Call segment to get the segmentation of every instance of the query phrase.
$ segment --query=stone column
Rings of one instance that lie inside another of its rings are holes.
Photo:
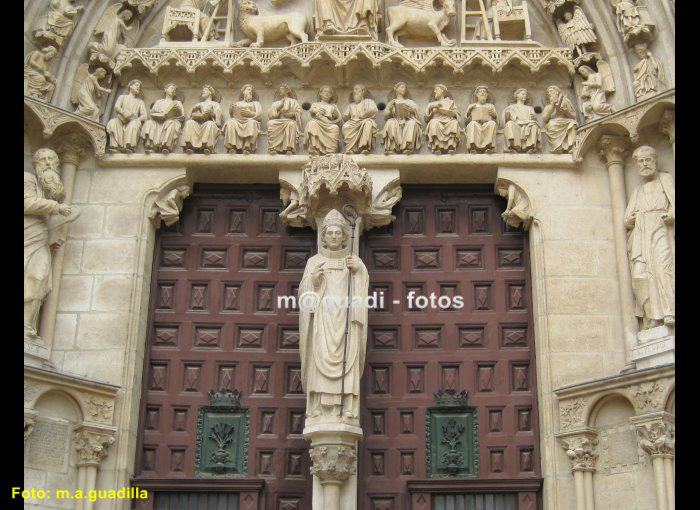
[[[597,449],[598,444],[597,433],[594,429],[586,428],[569,432],[556,434],[569,459],[574,480],[576,506],[576,510],[595,510],[593,483],[593,474],[595,470],[595,463],[598,456]]]
[[[663,114],[661,120],[660,127],[660,131],[667,136],[672,147],[673,153],[675,159],[675,110],[666,110]]]
[[[657,510],[675,510],[675,486],[673,468],[673,460],[675,456],[675,420],[673,416],[664,412],[660,412],[634,417],[630,420],[637,426],[637,437],[639,445],[651,458],[655,482]]]
[[[115,439],[113,430],[89,425],[82,425],[75,429],[73,436],[74,445],[77,452],[78,482],[76,489],[82,491],[84,498],[91,491],[96,489],[96,478],[100,463],[107,455],[107,448],[114,443]],[[75,510],[92,510],[95,504],[88,499],[76,499]]]
[[[52,255],[52,290],[47,296],[42,306],[39,327],[39,334],[45,343],[50,355],[54,337],[58,299],[60,291],[63,263],[65,252],[65,241],[70,224],[66,224],[60,227],[59,237],[63,242]],[[82,138],[72,135],[65,138],[60,142],[56,151],[62,161],[61,178],[65,191],[64,204],[71,205],[74,191],[75,176],[80,160],[84,154]]]
[[[363,437],[362,429],[358,426],[344,422],[344,418],[338,417],[333,424],[327,418],[321,423],[304,427],[304,437],[311,441],[310,450],[310,455],[312,462],[311,473],[313,477],[313,493],[312,510],[356,510],[357,506],[356,494],[357,490],[356,480],[357,466],[357,441]]]
[[[606,164],[608,169],[616,259],[621,303],[621,310],[625,347],[625,366],[622,371],[634,370],[635,366],[631,359],[632,350],[637,344],[638,322],[634,312],[635,304],[626,244],[627,236],[627,231],[624,224],[624,216],[627,202],[624,175],[624,163],[630,144],[626,137],[605,135],[601,138],[599,154]]]

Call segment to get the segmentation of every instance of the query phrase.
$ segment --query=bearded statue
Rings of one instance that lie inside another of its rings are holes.
[[[51,245],[50,233],[62,224],[77,218],[77,208],[61,203],[65,197],[65,191],[59,175],[60,162],[56,152],[47,148],[41,148],[34,154],[33,161],[36,176],[28,172],[24,173],[24,340],[38,341],[37,328],[40,309],[43,301],[51,289],[51,250],[60,240]]]

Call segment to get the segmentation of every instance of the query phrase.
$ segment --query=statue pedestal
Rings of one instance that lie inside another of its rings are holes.
[[[312,510],[357,510],[357,442],[364,436],[357,420],[348,420],[338,417],[324,417],[314,419],[309,419],[303,433],[304,437],[311,442],[310,453],[312,461],[313,489]]]
[[[24,365],[40,368],[46,368],[47,365],[50,366],[50,350],[42,343],[30,340],[25,337],[24,342]]]
[[[631,354],[631,359],[635,362],[638,369],[642,369],[676,362],[675,361],[675,331],[665,325],[638,332],[638,345],[633,348]]]

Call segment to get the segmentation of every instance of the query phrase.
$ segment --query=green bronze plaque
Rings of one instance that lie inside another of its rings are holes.
[[[240,406],[240,393],[236,391],[232,392],[223,390],[217,393],[210,391],[210,406],[200,407],[198,415],[195,466],[195,476],[200,477],[246,477],[249,424],[249,416],[248,409]]]
[[[427,467],[426,471],[429,477],[478,477],[479,452],[478,445],[478,422],[475,409],[467,406],[467,391],[458,394],[453,390],[435,393],[436,407],[428,408],[426,429]]]

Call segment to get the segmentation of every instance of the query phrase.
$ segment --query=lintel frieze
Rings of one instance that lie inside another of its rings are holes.
[[[400,48],[379,42],[306,42],[283,48],[216,48],[164,47],[124,49],[118,55],[114,71],[118,76],[138,62],[156,76],[162,68],[172,65],[182,67],[190,74],[203,67],[220,67],[226,75],[239,68],[250,66],[267,75],[275,67],[297,63],[302,68],[310,67],[315,60],[331,59],[337,67],[343,67],[353,60],[364,57],[375,67],[395,63],[407,65],[420,74],[437,65],[442,65],[452,69],[455,74],[460,74],[475,66],[486,66],[496,74],[515,62],[525,66],[534,73],[550,65],[563,66],[572,76],[575,71],[570,48],[544,48],[536,43],[517,43],[503,47],[496,45],[452,48],[434,47]]]
[[[629,136],[632,143],[636,143],[639,139],[639,130],[654,122],[659,123],[663,122],[663,115],[667,108],[675,109],[675,89],[668,90],[611,114],[581,125],[578,129],[574,146],[573,156],[576,161],[580,162],[588,150],[594,147],[602,134],[620,134],[620,128],[626,132],[625,136]],[[657,115],[651,117],[647,114],[653,109]]]

